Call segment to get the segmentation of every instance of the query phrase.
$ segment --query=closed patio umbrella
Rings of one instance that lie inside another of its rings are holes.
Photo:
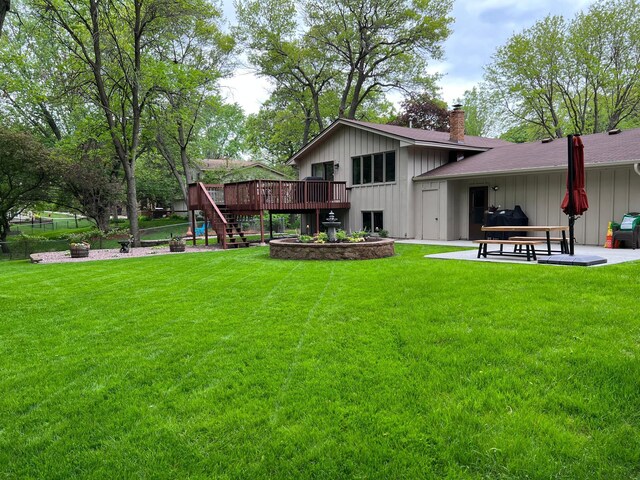
[[[570,135],[569,152],[569,169],[567,177],[567,191],[561,206],[565,214],[570,215],[582,215],[589,207],[587,195],[585,189],[584,156],[584,147],[581,138],[577,136]]]
[[[581,138],[576,135],[568,135],[568,160],[567,191],[561,205],[562,210],[569,216],[570,255],[574,255],[574,230],[575,216],[583,214],[589,208],[587,195],[585,189],[584,154],[584,147]]]

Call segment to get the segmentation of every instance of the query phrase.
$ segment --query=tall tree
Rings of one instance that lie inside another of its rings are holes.
[[[7,252],[6,240],[10,227],[10,221],[36,202],[44,200],[48,198],[51,179],[55,176],[52,162],[49,153],[36,138],[28,134],[6,130],[0,126],[0,247],[3,252]]]
[[[563,131],[562,116],[560,112],[562,105],[562,96],[558,83],[564,56],[562,50],[564,43],[566,24],[561,16],[547,16],[532,27],[512,36],[504,46],[498,48],[493,57],[493,62],[486,68],[486,78],[495,93],[500,99],[504,110],[518,121],[526,121],[535,124],[544,129],[550,137],[562,137]]]
[[[232,65],[231,56],[234,46],[233,38],[223,33],[220,26],[221,14],[217,9],[212,8],[198,16],[183,17],[173,25],[174,34],[167,40],[169,47],[157,52],[157,58],[164,66],[158,88],[159,94],[151,108],[151,115],[154,121],[155,147],[165,160],[177,182],[184,199],[187,203],[187,186],[193,182],[191,154],[194,142],[203,135],[204,125],[203,113],[211,113],[207,106],[218,101],[216,84],[219,79],[230,74]]]
[[[549,16],[522,32],[515,35],[503,46],[498,49],[486,71],[485,77],[492,96],[500,99],[503,113],[512,120],[512,125],[521,125],[523,121],[539,127],[520,130],[558,138],[566,131],[577,133],[596,133],[623,125],[635,125],[640,107],[640,22],[636,21],[640,14],[640,3],[636,0],[600,0],[591,5],[586,12],[578,13],[570,22],[559,16]]]
[[[237,33],[248,50],[249,61],[256,67],[258,74],[268,78],[273,82],[280,95],[285,93],[303,116],[304,125],[302,143],[306,144],[310,138],[311,134],[324,128],[326,115],[322,107],[322,96],[332,88],[338,73],[333,64],[333,58],[319,48],[314,39],[305,32],[300,33],[296,20],[296,13],[295,3],[291,0],[242,0],[237,3],[237,13],[240,25],[237,29]]]
[[[127,188],[127,212],[135,245],[139,245],[139,234],[138,209],[135,172],[136,162],[143,148],[141,136],[145,112],[164,82],[163,70],[166,65],[159,54],[176,45],[170,41],[183,33],[176,27],[184,24],[186,18],[197,18],[207,12],[211,5],[203,0],[182,0],[178,3],[168,0],[85,0],[81,2],[70,0],[33,0],[34,7],[38,13],[43,25],[48,26],[60,47],[66,49],[75,63],[74,70],[79,73],[75,85],[101,112],[116,155],[121,164]]]
[[[303,0],[304,13],[309,29],[309,36],[315,40],[318,49],[325,50],[335,58],[337,68],[345,74],[340,87],[341,92],[338,116],[353,119],[364,100],[373,93],[392,89],[416,91],[423,87],[432,87],[433,78],[425,74],[428,60],[441,58],[442,52],[441,44],[450,33],[449,26],[452,20],[448,15],[451,9],[451,1],[422,0],[418,1],[396,0]]]

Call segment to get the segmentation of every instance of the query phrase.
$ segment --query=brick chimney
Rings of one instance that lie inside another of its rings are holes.
[[[462,105],[460,104],[453,105],[453,109],[450,113],[450,141],[458,143],[464,143],[464,135],[465,125],[464,114],[464,110],[461,109]]]

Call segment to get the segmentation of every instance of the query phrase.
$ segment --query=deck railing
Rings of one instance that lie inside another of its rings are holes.
[[[349,208],[349,204],[346,186],[346,182],[318,181],[290,181],[268,180],[255,180],[224,185],[224,203],[229,209],[245,211],[272,210],[306,210],[336,208]]]

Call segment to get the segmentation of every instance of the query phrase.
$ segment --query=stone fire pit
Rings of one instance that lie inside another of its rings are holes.
[[[394,240],[385,238],[377,239],[369,239],[365,242],[349,243],[299,243],[297,239],[289,239],[283,239],[273,240],[269,243],[270,247],[270,258],[283,259],[306,260],[358,260],[373,259],[389,257],[394,255]]]

